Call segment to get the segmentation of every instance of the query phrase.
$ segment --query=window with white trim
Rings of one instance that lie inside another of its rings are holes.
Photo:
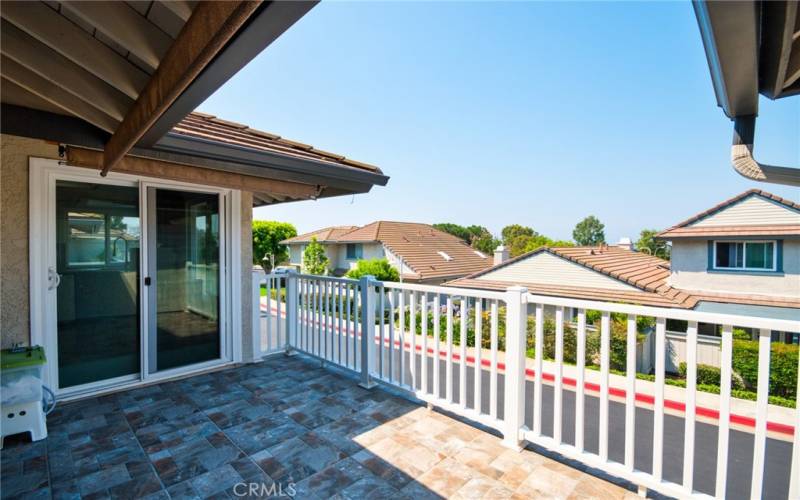
[[[776,241],[714,241],[713,268],[721,270],[739,270],[776,271]]]

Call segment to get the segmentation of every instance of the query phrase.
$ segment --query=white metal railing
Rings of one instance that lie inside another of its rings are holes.
[[[751,498],[762,497],[769,410],[769,383],[771,331],[800,332],[800,323],[789,321],[533,295],[518,286],[500,292],[377,281],[368,276],[357,280],[289,273],[260,276],[257,283],[267,286],[266,300],[255,286],[257,354],[296,350],[358,373],[365,388],[381,383],[403,388],[422,400],[501,431],[507,446],[520,449],[528,441],[664,494],[680,497],[726,497],[731,422],[750,421],[744,416],[734,414],[731,395],[733,327],[753,328],[759,331],[757,396],[752,406],[754,443],[752,453]],[[698,406],[698,323],[722,324],[720,361],[721,381],[714,409]],[[716,484],[710,495],[698,492],[694,485],[696,420],[699,415],[706,419],[717,417]],[[667,320],[687,320],[685,389],[678,389],[666,383]],[[677,482],[664,478],[665,409],[683,417],[683,475]],[[655,325],[655,371],[653,381],[637,380],[637,318],[649,318]],[[789,421],[771,425],[793,439],[788,498],[800,498],[800,409],[780,409]],[[645,405],[653,411],[652,466],[649,473],[634,466],[637,407]],[[624,405],[624,450],[619,462],[609,458],[610,402]],[[564,390],[575,391],[574,422],[565,424]],[[623,375],[612,373],[612,336],[616,352],[624,345]],[[588,450],[585,431],[589,423],[597,423],[597,451]],[[574,339],[574,366],[565,363],[565,331]],[[544,386],[552,387],[550,421],[545,422]],[[599,343],[592,369],[586,366],[589,340]],[[588,413],[583,401],[588,394],[598,399],[598,412]],[[587,326],[587,314],[599,314],[599,333]],[[567,323],[565,308],[577,309],[577,322]],[[574,440],[566,443],[564,425],[574,425]],[[552,352],[546,361],[544,352],[550,343]]]

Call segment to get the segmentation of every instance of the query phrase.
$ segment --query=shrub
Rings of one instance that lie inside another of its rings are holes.
[[[704,385],[714,385],[719,387],[721,379],[721,372],[719,368],[713,366],[702,364],[697,364],[697,372],[696,383]],[[685,362],[681,362],[679,366],[679,374],[682,378],[686,379],[687,365]]]
[[[770,395],[792,399],[796,398],[798,370],[798,346],[778,343],[771,343],[770,370],[770,376],[769,391]],[[744,340],[733,340],[733,370],[740,374],[747,388],[753,390],[757,388],[758,376],[758,341]]]
[[[346,275],[348,278],[359,279],[364,276],[370,275],[381,281],[399,281],[399,272],[389,263],[387,259],[362,259],[357,261],[356,267],[347,272]]]

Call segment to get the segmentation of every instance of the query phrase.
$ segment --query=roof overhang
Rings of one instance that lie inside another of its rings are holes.
[[[191,165],[269,179],[278,179],[314,186],[317,198],[370,191],[372,185],[385,185],[389,179],[376,168],[371,170],[338,162],[248,148],[226,143],[169,133],[179,122],[312,8],[319,0],[200,2],[177,0],[142,2],[3,2],[0,6],[2,18],[2,132],[99,150],[104,154],[102,173],[117,165],[127,154],[185,165]],[[283,201],[265,196],[256,199],[258,205]]]
[[[732,2],[694,0],[693,4],[705,50],[717,102],[727,116],[736,122],[732,152],[732,163],[737,172],[752,180],[800,186],[800,169],[760,164],[752,157],[759,93],[771,99],[785,98],[800,93],[800,19],[797,1],[777,1],[767,2],[747,0]]]

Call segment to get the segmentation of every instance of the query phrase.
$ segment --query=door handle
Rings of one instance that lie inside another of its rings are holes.
[[[53,290],[59,286],[61,279],[61,277],[52,266],[48,268],[48,290]]]
[[[145,277],[144,280],[144,285],[146,286],[150,286],[151,284],[151,278],[149,277]]]

